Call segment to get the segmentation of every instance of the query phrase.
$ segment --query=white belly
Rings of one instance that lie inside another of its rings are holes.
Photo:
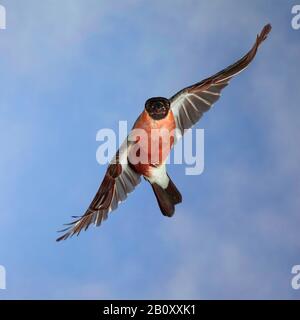
[[[169,178],[166,172],[166,166],[167,165],[163,164],[157,167],[152,167],[151,170],[151,176],[145,177],[151,184],[155,183],[162,187],[164,189],[166,189],[169,183]]]

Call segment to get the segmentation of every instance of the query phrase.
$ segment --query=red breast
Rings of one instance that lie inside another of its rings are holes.
[[[171,110],[170,110],[165,118],[159,120],[155,120],[150,117],[146,110],[144,110],[137,120],[133,128],[134,129],[142,129],[144,133],[139,137],[139,131],[137,131],[136,142],[137,140],[137,148],[134,150],[140,149],[136,155],[142,159],[146,159],[146,160],[133,165],[136,171],[143,175],[148,176],[153,166],[158,166],[165,162],[174,143],[174,131],[176,127],[175,119],[173,114]],[[143,153],[144,157],[140,155]]]

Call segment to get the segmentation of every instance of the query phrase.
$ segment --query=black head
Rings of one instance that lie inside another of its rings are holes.
[[[158,120],[162,119],[166,117],[169,111],[170,107],[170,102],[167,98],[159,97],[155,97],[147,100],[145,104],[145,108],[148,113],[152,119],[157,120]]]

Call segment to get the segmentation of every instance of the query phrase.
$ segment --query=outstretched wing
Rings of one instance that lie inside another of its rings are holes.
[[[181,135],[184,135],[184,130],[192,127],[202,116],[204,112],[208,111],[213,104],[220,98],[220,94],[223,88],[225,88],[233,77],[238,74],[248,66],[255,56],[258,48],[262,42],[266,39],[268,34],[271,30],[271,25],[269,24],[264,27],[259,35],[258,35],[254,44],[250,51],[238,61],[221,71],[212,76],[182,90],[170,98],[171,105],[171,109],[174,114],[177,128],[180,129]],[[180,134],[176,137],[180,139]]]
[[[93,224],[99,226],[103,220],[106,220],[109,212],[116,209],[119,203],[123,201],[127,198],[127,194],[133,191],[133,190],[141,181],[140,175],[133,170],[127,160],[129,149],[134,144],[126,139],[113,159],[108,167],[106,174],[93,200],[84,215],[80,217],[73,217],[77,219],[67,225],[68,227],[60,232],[65,232],[62,236],[57,239],[57,241],[65,240],[70,237],[76,234],[79,235],[82,230],[87,230],[90,225]]]

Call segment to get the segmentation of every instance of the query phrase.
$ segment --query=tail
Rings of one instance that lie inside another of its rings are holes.
[[[158,204],[163,215],[170,217],[172,217],[175,211],[175,205],[182,202],[182,198],[181,194],[178,190],[175,185],[169,177],[169,183],[167,187],[165,189],[155,183],[151,184],[155,195],[158,202]]]

